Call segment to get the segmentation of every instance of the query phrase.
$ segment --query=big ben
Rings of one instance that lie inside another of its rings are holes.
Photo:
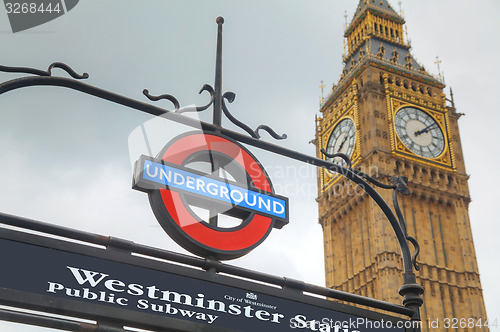
[[[455,107],[452,95],[446,97],[442,80],[431,75],[414,57],[404,31],[404,20],[386,0],[361,0],[351,21],[345,28],[346,50],[343,58],[344,66],[340,79],[320,108],[322,115],[316,121],[316,140],[317,156],[345,166],[346,162],[340,158],[330,158],[326,155],[342,153],[349,157],[353,168],[359,169],[382,182],[395,175],[407,177],[410,195],[399,198],[408,234],[417,240],[421,247],[418,263],[417,281],[425,290],[421,315],[424,322],[431,320],[486,321],[486,314],[468,212],[470,197],[458,126],[459,113]],[[397,291],[402,279],[402,266],[399,248],[391,228],[382,212],[368,196],[359,191],[340,175],[321,169],[318,173],[318,191],[319,221],[323,229],[324,243],[326,286],[395,303],[401,303],[401,298]],[[461,331],[488,331],[482,324],[458,324],[449,328]],[[380,190],[385,201],[391,201],[391,192]],[[429,331],[429,324],[422,324],[422,331]],[[442,323],[438,330],[447,330]]]

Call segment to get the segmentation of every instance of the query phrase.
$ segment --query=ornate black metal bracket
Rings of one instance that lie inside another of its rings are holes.
[[[231,104],[234,100],[236,95],[232,92],[227,92],[222,95],[221,104],[223,114],[234,124],[247,132],[251,136],[258,139],[261,137],[258,131],[263,130],[269,133],[274,138],[279,140],[288,138],[286,134],[280,135],[276,133],[273,129],[266,125],[259,125],[254,131],[248,126],[234,117],[230,112],[225,103],[225,99]],[[174,113],[196,112],[200,112],[205,110],[214,103],[215,97],[213,88],[209,85],[205,84],[200,91],[200,95],[204,91],[208,91],[211,97],[210,102],[204,106],[191,108],[180,108],[180,103],[175,97],[169,94],[164,94],[157,96],[151,95],[147,89],[143,89],[143,94],[152,101],[156,101],[164,99],[169,100],[174,106]]]
[[[416,283],[416,278],[412,270],[412,265],[417,272],[419,268],[417,261],[418,256],[420,251],[420,247],[416,239],[408,235],[405,221],[399,205],[397,194],[410,195],[410,191],[407,187],[408,181],[407,177],[395,176],[389,179],[392,184],[385,184],[375,179],[362,171],[352,169],[352,164],[349,157],[343,153],[329,154],[323,148],[320,150],[326,157],[331,158],[339,157],[346,162],[347,166],[343,171],[339,173],[349,178],[344,171],[349,170],[358,176],[383,189],[389,189],[393,190],[393,206],[396,213],[397,219],[390,210],[391,218],[388,211],[384,211],[397,235],[403,256],[403,262],[405,266],[404,279],[404,283],[398,292],[404,297],[403,304],[409,307],[414,308],[415,312],[413,319],[420,320],[419,308],[424,303],[420,296],[424,291],[422,287]],[[414,253],[409,259],[410,253],[408,242],[412,244],[414,248]],[[389,207],[380,205],[383,210]]]
[[[21,73],[33,74],[34,75],[52,77],[52,69],[59,68],[65,71],[72,77],[76,79],[85,79],[89,77],[88,73],[84,73],[81,75],[77,74],[74,70],[67,65],[61,62],[54,62],[48,67],[47,71],[36,69],[24,67],[12,67],[0,65],[0,71],[4,72]]]
[[[407,187],[408,181],[407,177],[395,176],[389,179],[392,185],[382,183],[365,173],[358,170],[352,170],[352,164],[349,157],[345,154],[341,153],[331,154],[327,153],[323,148],[319,151],[328,158],[332,158],[338,157],[344,160],[347,165],[347,169],[351,170],[359,176],[378,187],[385,189],[393,189],[393,205],[399,222],[398,224],[401,231],[404,235],[407,241],[408,241],[414,246],[414,253],[411,259],[411,261],[416,271],[419,271],[419,267],[417,261],[418,256],[420,252],[420,247],[417,240],[407,234],[406,222],[400,208],[397,194],[400,193],[404,195],[410,195],[410,191]]]
[[[416,261],[419,250],[418,242],[406,234],[406,227],[397,200],[397,192],[404,194],[409,193],[406,187],[407,182],[404,178],[398,177],[394,178],[393,184],[389,185],[379,182],[361,171],[353,169],[348,157],[341,154],[328,155],[323,151],[328,157],[339,157],[345,160],[348,167],[343,167],[330,161],[317,158],[292,150],[260,140],[259,130],[264,130],[277,139],[284,139],[287,135],[277,135],[270,127],[263,125],[259,126],[255,131],[233,117],[225,105],[224,99],[231,103],[235,99],[235,94],[230,92],[221,93],[221,37],[223,18],[218,18],[217,58],[215,88],[205,84],[199,92],[207,91],[211,96],[211,101],[205,106],[183,109],[176,98],[170,95],[151,96],[147,90],[143,92],[151,101],[166,99],[173,103],[175,111],[171,111],[86,84],[79,80],[89,77],[86,73],[79,75],[68,66],[59,62],[51,64],[47,71],[29,68],[0,66],[0,71],[7,72],[32,74],[37,76],[23,77],[0,83],[0,95],[9,91],[30,86],[60,86],[72,89],[126,106],[156,116],[162,116],[166,119],[206,131],[218,132],[237,141],[286,157],[337,172],[356,184],[370,196],[380,208],[390,222],[400,247],[403,261],[403,285],[398,291],[403,297],[403,304],[413,312],[412,319],[420,320],[419,309],[423,302],[421,295],[424,289],[416,283],[416,277],[413,271],[413,267],[418,270]],[[205,111],[210,105],[214,105],[213,123],[204,122],[179,114],[188,111]],[[393,195],[393,201],[397,216],[380,195],[368,182],[381,188],[394,190]],[[232,123],[248,132],[249,136],[223,128],[221,124],[222,111]],[[55,68],[60,68],[67,72],[73,79],[62,77],[53,76],[51,71]],[[415,252],[412,258],[408,241],[415,247]]]

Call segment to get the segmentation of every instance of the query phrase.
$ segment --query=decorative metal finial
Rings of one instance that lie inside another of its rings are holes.
[[[254,130],[234,117],[229,111],[226,105],[225,101],[231,103],[235,100],[236,94],[232,92],[222,92],[222,25],[224,21],[223,17],[219,17],[215,20],[218,26],[217,34],[216,62],[214,88],[208,84],[204,84],[199,93],[205,91],[209,92],[211,99],[209,103],[204,106],[196,107],[191,107],[181,108],[178,100],[173,96],[169,94],[164,94],[157,96],[150,95],[148,89],[143,90],[144,95],[152,101],[157,101],[162,99],[166,99],[173,103],[176,113],[193,112],[200,112],[206,110],[209,106],[213,105],[213,125],[222,129],[222,114],[224,114],[231,122],[245,131],[252,137],[258,139],[260,138],[259,130],[263,130],[270,134],[275,139],[279,140],[288,138],[286,134],[280,135],[276,133],[273,129],[266,125],[260,125]]]
[[[55,62],[50,65],[46,71],[25,67],[12,67],[0,65],[0,71],[3,72],[20,73],[24,73],[36,75],[44,77],[53,77],[52,71],[55,67],[61,69],[71,76],[72,78],[80,80],[81,79],[86,79],[89,77],[88,73],[79,74],[75,72],[72,68],[65,64],[61,62]]]

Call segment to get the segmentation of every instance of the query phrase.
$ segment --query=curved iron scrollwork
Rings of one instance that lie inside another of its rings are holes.
[[[63,70],[67,73],[72,77],[76,79],[85,79],[89,77],[88,73],[84,73],[81,75],[77,74],[72,68],[65,64],[61,62],[55,62],[50,65],[46,71],[41,70],[32,68],[24,67],[13,67],[0,65],[0,71],[6,72],[19,73],[24,73],[36,75],[41,76],[52,76],[52,69],[59,68]]]
[[[407,240],[413,245],[414,249],[415,250],[413,255],[412,256],[412,263],[416,271],[419,271],[420,269],[420,268],[417,261],[419,253],[420,253],[420,247],[417,240],[413,237],[409,236],[406,236]]]
[[[345,154],[341,153],[337,153],[333,154],[327,153],[325,149],[323,148],[321,148],[320,152],[327,157],[332,159],[338,157],[342,159],[346,164],[348,169],[352,169],[352,164],[349,157]]]
[[[393,177],[388,180],[393,184],[393,204],[400,224],[406,238],[413,246],[415,251],[412,257],[412,263],[416,271],[419,271],[419,267],[417,261],[418,256],[420,251],[420,247],[416,239],[408,235],[407,230],[406,223],[404,217],[401,212],[399,205],[397,194],[398,192],[404,195],[410,195],[410,191],[407,187],[408,181],[408,177],[396,176]]]
[[[147,89],[143,89],[143,93],[150,101],[156,101],[164,99],[168,100],[173,103],[174,107],[174,113],[196,112],[200,112],[206,110],[209,106],[213,104],[215,96],[214,95],[214,89],[210,85],[206,84],[200,89],[199,94],[200,94],[204,91],[208,91],[211,97],[210,102],[204,106],[201,106],[193,108],[180,108],[180,104],[178,100],[173,96],[169,94],[164,94],[157,96],[151,95]]]
[[[286,139],[287,137],[287,135],[285,133],[281,135],[277,134],[273,129],[266,125],[260,125],[256,128],[255,132],[258,139],[259,137],[260,139],[259,130],[263,130],[267,132],[275,139],[279,140]]]
[[[352,169],[352,164],[349,157],[345,154],[341,153],[331,154],[327,153],[324,148],[321,148],[320,152],[328,158],[332,158],[338,157],[345,161],[347,165],[347,169],[351,170],[356,174],[374,185],[383,189],[393,189],[393,204],[396,215],[399,222],[399,226],[407,241],[413,245],[414,249],[414,253],[411,259],[412,264],[416,271],[419,271],[419,267],[417,261],[418,256],[420,252],[420,247],[417,240],[407,234],[406,222],[400,208],[397,194],[400,193],[404,195],[410,195],[410,191],[407,187],[408,181],[408,177],[394,176],[388,180],[393,184],[385,184],[375,179],[362,171]]]
[[[165,99],[168,100],[173,103],[176,112],[180,107],[180,104],[178,100],[173,96],[169,94],[164,94],[157,96],[156,96],[149,94],[149,90],[144,88],[143,93],[149,100],[153,101],[157,101]]]
[[[226,105],[224,100],[226,100],[230,103],[232,103],[236,97],[235,93],[231,92],[227,92],[222,95],[222,108],[223,112],[230,121],[234,124],[247,132],[251,136],[256,139],[260,139],[259,130],[263,130],[269,133],[274,139],[280,140],[288,138],[286,134],[280,135],[276,133],[273,129],[266,125],[260,125],[254,130],[253,130],[245,124],[234,117],[229,111]]]
[[[280,140],[288,138],[286,134],[280,135],[276,133],[273,129],[266,125],[260,125],[254,130],[252,129],[244,123],[237,119],[231,114],[226,105],[225,100],[231,103],[235,100],[236,94],[232,92],[226,92],[221,97],[221,106],[223,114],[235,125],[247,132],[252,137],[258,139],[262,138],[261,137],[258,131],[263,130],[270,134],[275,139]],[[169,100],[174,106],[174,113],[197,112],[204,111],[214,104],[215,97],[216,97],[214,89],[209,84],[205,84],[201,89],[199,93],[200,94],[204,91],[209,92],[211,99],[209,103],[204,106],[199,106],[187,108],[181,108],[178,100],[173,96],[169,94],[164,94],[157,96],[151,95],[147,89],[143,89],[143,93],[150,101]]]

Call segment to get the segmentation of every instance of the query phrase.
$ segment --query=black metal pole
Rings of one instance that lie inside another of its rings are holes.
[[[216,21],[218,25],[217,34],[216,64],[214,88],[215,94],[213,108],[213,125],[220,127],[221,125],[221,118],[222,110],[221,106],[222,98],[222,24],[224,23],[224,19],[221,17],[217,17]]]

